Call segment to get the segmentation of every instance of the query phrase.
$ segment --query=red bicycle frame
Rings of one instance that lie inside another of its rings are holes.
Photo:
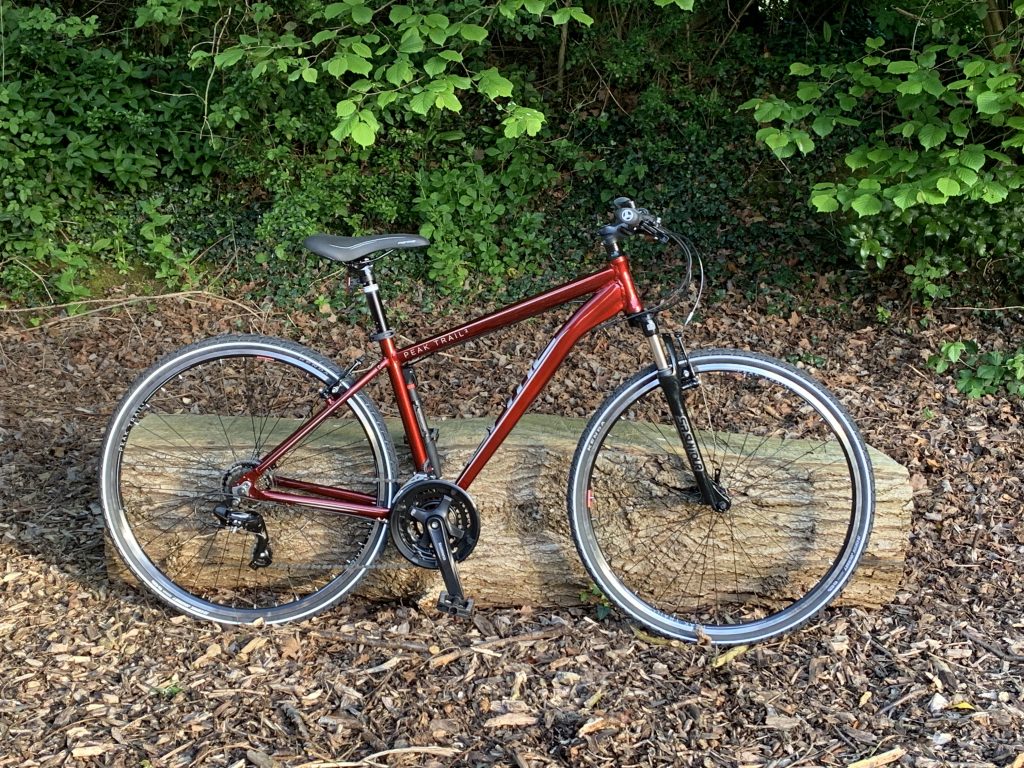
[[[368,494],[275,476],[275,485],[284,490],[259,488],[259,478],[382,371],[387,369],[415,466],[424,467],[428,457],[427,447],[418,425],[413,404],[412,385],[403,375],[404,367],[446,349],[532,317],[586,295],[592,295],[562,326],[536,360],[523,381],[455,482],[463,491],[467,489],[550,380],[578,340],[592,329],[621,312],[633,315],[643,311],[625,256],[618,255],[602,270],[519,302],[418,343],[398,349],[390,333],[380,334],[381,359],[350,387],[328,399],[327,405],[277,446],[239,480],[241,485],[248,484],[248,497],[257,500],[314,507],[371,519],[386,520],[391,510],[377,505],[376,498]]]

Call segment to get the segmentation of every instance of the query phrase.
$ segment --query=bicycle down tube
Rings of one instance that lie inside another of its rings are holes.
[[[372,519],[386,519],[390,509],[375,505],[369,495],[282,477],[274,477],[277,486],[302,492],[306,495],[261,488],[259,481],[284,455],[314,430],[383,370],[387,369],[415,466],[422,467],[427,458],[427,449],[419,429],[404,373],[404,367],[447,349],[532,317],[586,295],[593,294],[563,325],[540,354],[455,483],[466,490],[546,385],[579,339],[592,329],[621,312],[633,315],[643,311],[625,256],[618,256],[604,269],[476,319],[424,341],[398,348],[389,334],[380,334],[382,358],[357,380],[266,455],[257,466],[243,475],[240,482],[251,499],[320,508]]]

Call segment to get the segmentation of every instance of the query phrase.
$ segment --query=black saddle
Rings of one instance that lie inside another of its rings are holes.
[[[398,249],[408,249],[429,246],[429,241],[417,235],[407,234],[354,237],[341,237],[326,235],[311,236],[304,241],[304,246],[315,253],[330,260],[345,263],[350,263],[364,259],[377,252]]]

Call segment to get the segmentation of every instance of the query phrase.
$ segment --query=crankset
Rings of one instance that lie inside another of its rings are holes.
[[[412,563],[424,568],[441,570],[446,589],[438,599],[438,609],[462,617],[469,617],[474,602],[464,596],[455,563],[465,560],[476,546],[480,532],[480,521],[475,505],[467,492],[453,483],[434,479],[413,480],[401,490],[391,508],[391,537],[401,554]]]

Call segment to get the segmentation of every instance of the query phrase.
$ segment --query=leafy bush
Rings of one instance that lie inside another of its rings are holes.
[[[1012,395],[1024,396],[1024,348],[1009,353],[998,350],[983,352],[975,341],[944,342],[939,353],[930,357],[927,363],[938,373],[944,373],[952,368],[958,369],[956,384],[959,390],[972,399],[988,394],[997,394],[1004,391]]]
[[[1024,275],[1024,256],[1012,244],[1019,241],[1024,175],[1020,152],[1024,144],[1024,96],[1016,63],[1024,50],[1023,3],[1017,1],[1012,12],[992,2],[979,18],[963,14],[960,5],[945,3],[921,5],[917,24],[907,27],[891,23],[889,43],[881,36],[868,38],[864,54],[852,61],[818,64],[792,63],[789,72],[800,80],[794,99],[760,96],[744,104],[764,126],[756,134],[780,159],[813,151],[817,142],[839,128],[853,127],[868,133],[867,140],[844,155],[847,176],[815,184],[809,201],[821,213],[842,212],[856,219],[850,239],[864,266],[883,270],[895,266],[909,274],[912,294],[927,304],[950,295],[955,284],[951,277],[973,270],[980,273],[998,265],[1012,275]]]
[[[161,176],[202,169],[208,150],[185,132],[167,130],[169,119],[186,122],[190,115],[186,99],[170,99],[154,92],[158,84],[172,91],[184,87],[189,78],[162,68],[159,59],[133,56],[129,46],[116,50],[98,43],[100,30],[98,17],[62,16],[47,7],[15,7],[5,10],[5,33],[2,43],[6,67],[0,90],[0,283],[17,300],[48,293],[71,299],[88,294],[87,282],[102,262],[115,262],[137,247],[120,218],[130,215],[111,210],[110,200],[120,194],[143,192],[162,182]]]

